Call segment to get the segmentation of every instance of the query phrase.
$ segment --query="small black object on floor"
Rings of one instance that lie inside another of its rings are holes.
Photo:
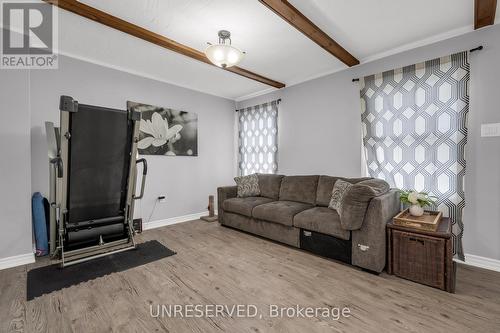
[[[71,266],[62,268],[57,264],[41,267],[28,271],[27,278],[27,300],[29,301],[44,294],[46,294],[103,276],[116,272],[120,272],[135,267],[149,263],[177,254],[154,239],[137,245],[135,250],[128,251],[117,253]]]

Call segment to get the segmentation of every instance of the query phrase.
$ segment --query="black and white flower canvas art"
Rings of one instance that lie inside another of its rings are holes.
[[[190,156],[198,156],[198,140],[197,136],[198,117],[196,113],[189,112],[139,103],[128,101],[127,108],[141,112],[140,132],[139,136],[138,149],[140,155]]]

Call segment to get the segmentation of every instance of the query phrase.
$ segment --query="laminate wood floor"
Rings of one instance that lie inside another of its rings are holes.
[[[26,271],[34,267],[48,264],[48,260],[40,260],[34,264],[0,271],[0,332],[250,332],[500,332],[500,273],[458,265],[456,294],[451,294],[404,280],[384,273],[378,276],[289,247],[211,223],[198,220],[147,231],[138,237],[139,241],[156,239],[177,252],[175,256],[122,272],[112,274],[43,296],[29,302],[26,301]],[[152,317],[150,313],[159,304],[254,304],[264,317],[246,318],[229,317],[191,318]],[[335,321],[331,318],[273,318],[268,314],[271,303],[281,306],[349,307],[352,316]]]

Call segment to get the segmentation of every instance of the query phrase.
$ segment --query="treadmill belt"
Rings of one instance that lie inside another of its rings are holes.
[[[143,265],[177,254],[154,239],[137,245],[136,250],[121,252],[71,266],[66,267],[62,269],[57,264],[36,268],[28,271],[27,278],[27,300],[29,301],[44,294],[48,294],[74,285],[101,277],[112,273],[124,271],[134,267]]]
[[[68,204],[69,215],[68,222],[78,222],[122,215],[125,205],[130,158],[129,153],[131,144],[132,128],[132,122],[129,121],[127,112],[123,110],[117,110],[86,105],[79,105],[77,112],[70,114],[70,122],[69,126],[71,135],[69,152],[68,185],[69,189]]]

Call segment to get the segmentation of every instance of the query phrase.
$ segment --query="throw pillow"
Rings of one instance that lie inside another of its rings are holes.
[[[343,201],[344,197],[345,197],[349,190],[353,185],[351,183],[338,179],[335,183],[332,192],[332,194],[329,205],[328,207],[337,211],[340,217],[341,216]]]
[[[237,185],[237,197],[241,197],[260,196],[259,182],[257,174],[250,174],[252,175],[236,177],[234,179]]]

